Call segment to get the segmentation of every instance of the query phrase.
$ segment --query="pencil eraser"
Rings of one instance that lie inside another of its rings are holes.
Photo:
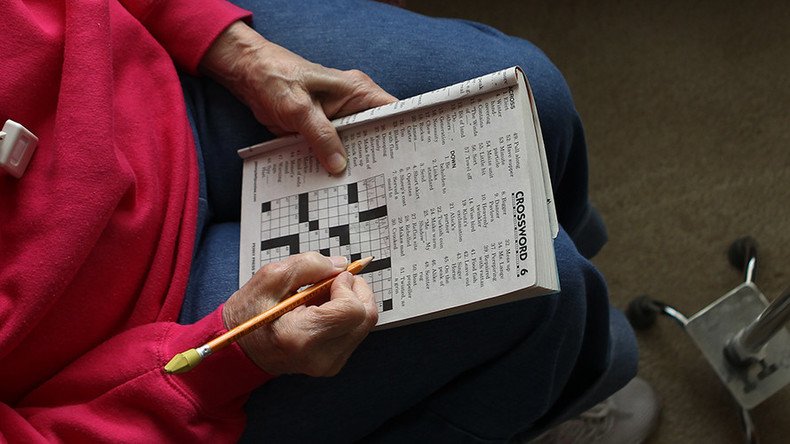
[[[0,166],[16,178],[20,178],[24,173],[37,146],[39,140],[35,135],[20,124],[11,120],[7,120],[4,125],[0,137]]]

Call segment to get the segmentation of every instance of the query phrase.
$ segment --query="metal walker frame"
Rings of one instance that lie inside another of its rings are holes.
[[[728,254],[730,263],[744,274],[744,282],[720,298],[689,318],[673,307],[643,294],[630,302],[626,314],[634,329],[645,330],[655,323],[658,313],[674,320],[692,339],[737,403],[745,442],[753,444],[759,443],[749,411],[790,383],[790,334],[784,325],[790,318],[790,287],[770,303],[754,283],[754,278],[757,262],[757,242],[749,236],[735,240],[731,245]]]

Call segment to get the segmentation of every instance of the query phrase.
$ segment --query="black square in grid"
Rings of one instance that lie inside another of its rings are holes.
[[[309,221],[309,229],[310,231],[314,231],[319,229],[319,224],[318,220],[312,220],[314,221]]]
[[[393,303],[392,299],[387,299],[382,301],[382,310],[384,311],[388,311],[393,309]]]
[[[330,256],[331,253],[329,248],[325,248],[327,249],[320,249],[319,252],[324,256]]]
[[[353,253],[350,255],[350,259],[352,262],[355,261],[359,260],[362,258],[362,254],[360,253]]]
[[[269,212],[271,209],[271,202],[265,202],[261,204],[261,212]]]

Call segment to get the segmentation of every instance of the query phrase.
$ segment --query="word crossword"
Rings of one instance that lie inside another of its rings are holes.
[[[346,256],[351,261],[374,255],[374,259],[362,272],[374,292],[379,312],[392,310],[390,248],[384,176],[379,175],[354,183],[330,187],[285,197],[262,203],[261,208],[261,265],[280,260],[290,255],[308,251],[317,251],[326,256]]]

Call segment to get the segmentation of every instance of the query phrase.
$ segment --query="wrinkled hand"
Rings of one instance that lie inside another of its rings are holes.
[[[315,252],[292,255],[281,262],[265,265],[240,289],[230,297],[223,307],[223,318],[229,330],[271,307],[301,287],[340,273],[332,284],[329,301],[319,305],[301,306],[283,315],[272,323],[260,327],[238,341],[245,353],[262,369],[273,375],[293,373],[300,373],[312,376],[331,376],[338,373],[354,350],[377,322],[378,314],[371,289],[362,278],[345,271],[346,262],[336,267],[332,260]]]
[[[265,39],[242,22],[236,22],[217,38],[201,62],[201,68],[225,86],[252,109],[257,119],[275,134],[301,133],[310,145],[321,164],[333,175],[344,171],[346,164],[346,153],[330,119],[393,102],[397,99],[384,91],[365,74],[358,70],[342,71],[325,67],[311,62]]]

